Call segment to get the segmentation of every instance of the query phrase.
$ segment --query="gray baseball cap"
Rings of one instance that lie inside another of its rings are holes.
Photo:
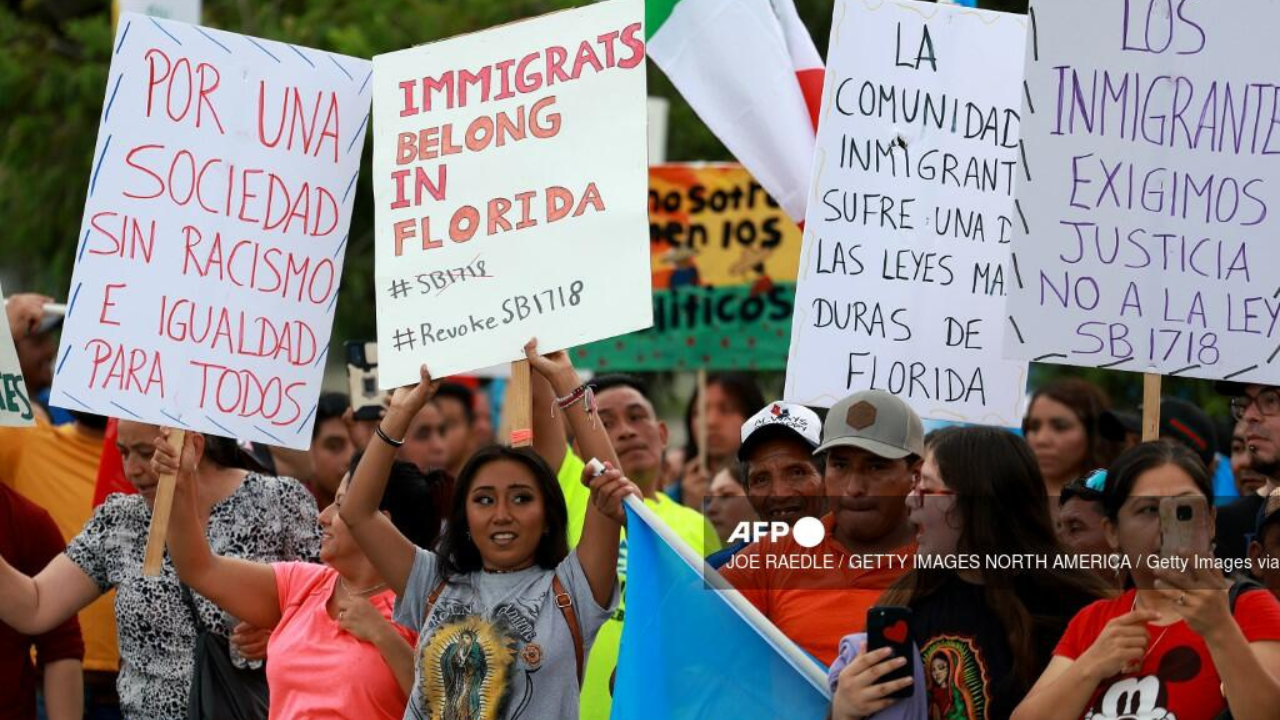
[[[867,390],[858,392],[840,401],[829,410],[823,429],[823,442],[814,452],[824,452],[834,447],[857,447],[888,459],[901,459],[913,454],[919,456],[924,456],[924,431],[921,419],[903,400],[893,394],[879,390]]]

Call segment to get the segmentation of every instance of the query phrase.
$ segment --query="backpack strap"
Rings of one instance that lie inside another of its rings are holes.
[[[578,681],[580,688],[583,682],[584,646],[581,631],[573,604],[572,597],[567,591],[557,575],[553,574],[552,587],[555,594],[555,601],[569,628],[574,646]]]
[[[423,619],[424,628],[429,618],[434,606],[445,589],[448,582],[448,576],[442,578],[438,585],[429,593],[426,601]]]
[[[1234,616],[1238,599],[1240,595],[1251,591],[1266,589],[1263,585],[1251,579],[1242,579],[1234,582],[1229,589],[1229,609],[1232,615]]]

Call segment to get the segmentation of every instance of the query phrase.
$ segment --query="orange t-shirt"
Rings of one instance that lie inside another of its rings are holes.
[[[833,536],[834,516],[828,515],[822,519],[825,532],[822,542],[813,548],[804,548],[790,535],[777,540],[761,540],[742,549],[720,570],[721,574],[785,635],[824,664],[829,665],[836,659],[841,637],[865,630],[866,614],[885,590],[914,565],[916,546],[912,544],[891,553],[875,556],[852,555]]]
[[[67,541],[76,536],[92,515],[95,486],[103,442],[102,434],[92,434],[72,424],[52,426],[38,413],[35,426],[26,428],[0,428],[0,483],[7,485],[48,512]],[[90,604],[79,615],[85,646],[84,668],[88,670],[118,672],[119,659],[115,620],[113,591]]]

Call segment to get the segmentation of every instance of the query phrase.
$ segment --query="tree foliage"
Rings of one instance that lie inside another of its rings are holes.
[[[108,4],[102,0],[8,0],[0,5],[0,138],[0,258],[0,277],[8,291],[28,290],[63,296],[69,283],[106,82],[113,37]],[[366,58],[379,54],[582,4],[584,0],[243,0],[204,0],[204,25]],[[335,332],[338,337],[372,337],[374,330],[371,153],[366,151],[360,179]],[[660,71],[649,66],[649,92],[670,100],[668,160],[731,160],[729,153],[700,121]],[[794,0],[821,53],[825,55],[834,0]],[[1134,401],[1141,393],[1137,375],[1099,371],[1092,374],[1117,397]],[[982,7],[1025,13],[1027,0],[983,0]],[[1032,380],[1044,379],[1059,370],[1038,366]],[[1181,394],[1200,394],[1189,387]]]

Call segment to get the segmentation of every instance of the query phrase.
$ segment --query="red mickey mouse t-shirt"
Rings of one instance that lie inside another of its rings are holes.
[[[1094,693],[1083,715],[1082,720],[1110,720],[1114,718],[1133,718],[1137,720],[1160,720],[1174,715],[1179,720],[1212,720],[1227,707],[1221,692],[1221,681],[1204,640],[1182,620],[1169,626],[1148,625],[1148,653],[1137,672],[1115,676],[1103,682]],[[1111,619],[1128,613],[1133,609],[1136,590],[1130,590],[1117,598],[1098,601],[1086,607],[1071,622],[1053,654],[1075,660],[1088,649]],[[1269,591],[1255,590],[1238,595],[1234,616],[1248,642],[1280,640],[1280,603]]]

